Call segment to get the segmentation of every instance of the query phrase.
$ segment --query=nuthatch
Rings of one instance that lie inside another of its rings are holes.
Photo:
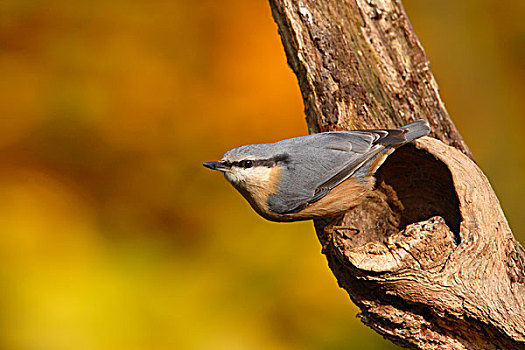
[[[374,188],[375,182],[374,174],[379,167],[395,149],[429,133],[430,129],[428,122],[419,120],[398,129],[387,129],[327,132],[289,139],[270,144],[258,144],[242,146],[231,150],[224,154],[222,160],[204,163],[205,167],[223,172],[226,178],[247,200],[255,211],[266,219],[279,222],[304,220],[337,216],[357,205],[366,193]]]

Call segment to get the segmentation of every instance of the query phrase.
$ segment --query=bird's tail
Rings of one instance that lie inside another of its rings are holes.
[[[380,133],[380,138],[376,143],[392,147],[398,147],[430,133],[430,127],[427,121],[421,119],[397,129],[371,130]]]
[[[416,139],[429,134],[431,130],[429,124],[426,120],[421,119],[400,128],[399,129],[404,131],[403,135],[407,143],[412,141]]]

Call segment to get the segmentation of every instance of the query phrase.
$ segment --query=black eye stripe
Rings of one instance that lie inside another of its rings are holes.
[[[228,166],[236,166],[242,168],[248,168],[260,166],[268,167],[270,168],[274,166],[278,163],[281,162],[286,164],[289,163],[289,158],[290,158],[288,154],[280,154],[268,159],[247,159],[239,161],[227,162]]]

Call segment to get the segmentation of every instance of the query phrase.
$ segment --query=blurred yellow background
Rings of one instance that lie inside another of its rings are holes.
[[[223,178],[201,166],[202,162],[219,158],[227,149],[247,143],[270,142],[307,133],[300,93],[294,76],[288,68],[267,1],[240,0],[116,1],[85,0],[67,1],[4,0],[0,2],[0,349],[392,349],[397,348],[361,324],[353,307],[330,273],[310,223],[274,224],[259,218]],[[412,1],[404,1],[410,19],[427,52],[449,112],[493,184],[517,238],[524,241],[525,150],[523,132],[525,111],[525,4],[522,0]]]

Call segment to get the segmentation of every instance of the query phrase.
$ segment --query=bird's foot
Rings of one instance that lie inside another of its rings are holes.
[[[324,228],[325,238],[322,248],[322,253],[324,254],[327,252],[328,246],[331,242],[333,242],[334,237],[334,233],[335,231],[344,230],[350,230],[354,231],[355,234],[357,234],[361,231],[358,228],[353,225],[336,225],[336,222],[340,220],[336,219],[329,224]]]

